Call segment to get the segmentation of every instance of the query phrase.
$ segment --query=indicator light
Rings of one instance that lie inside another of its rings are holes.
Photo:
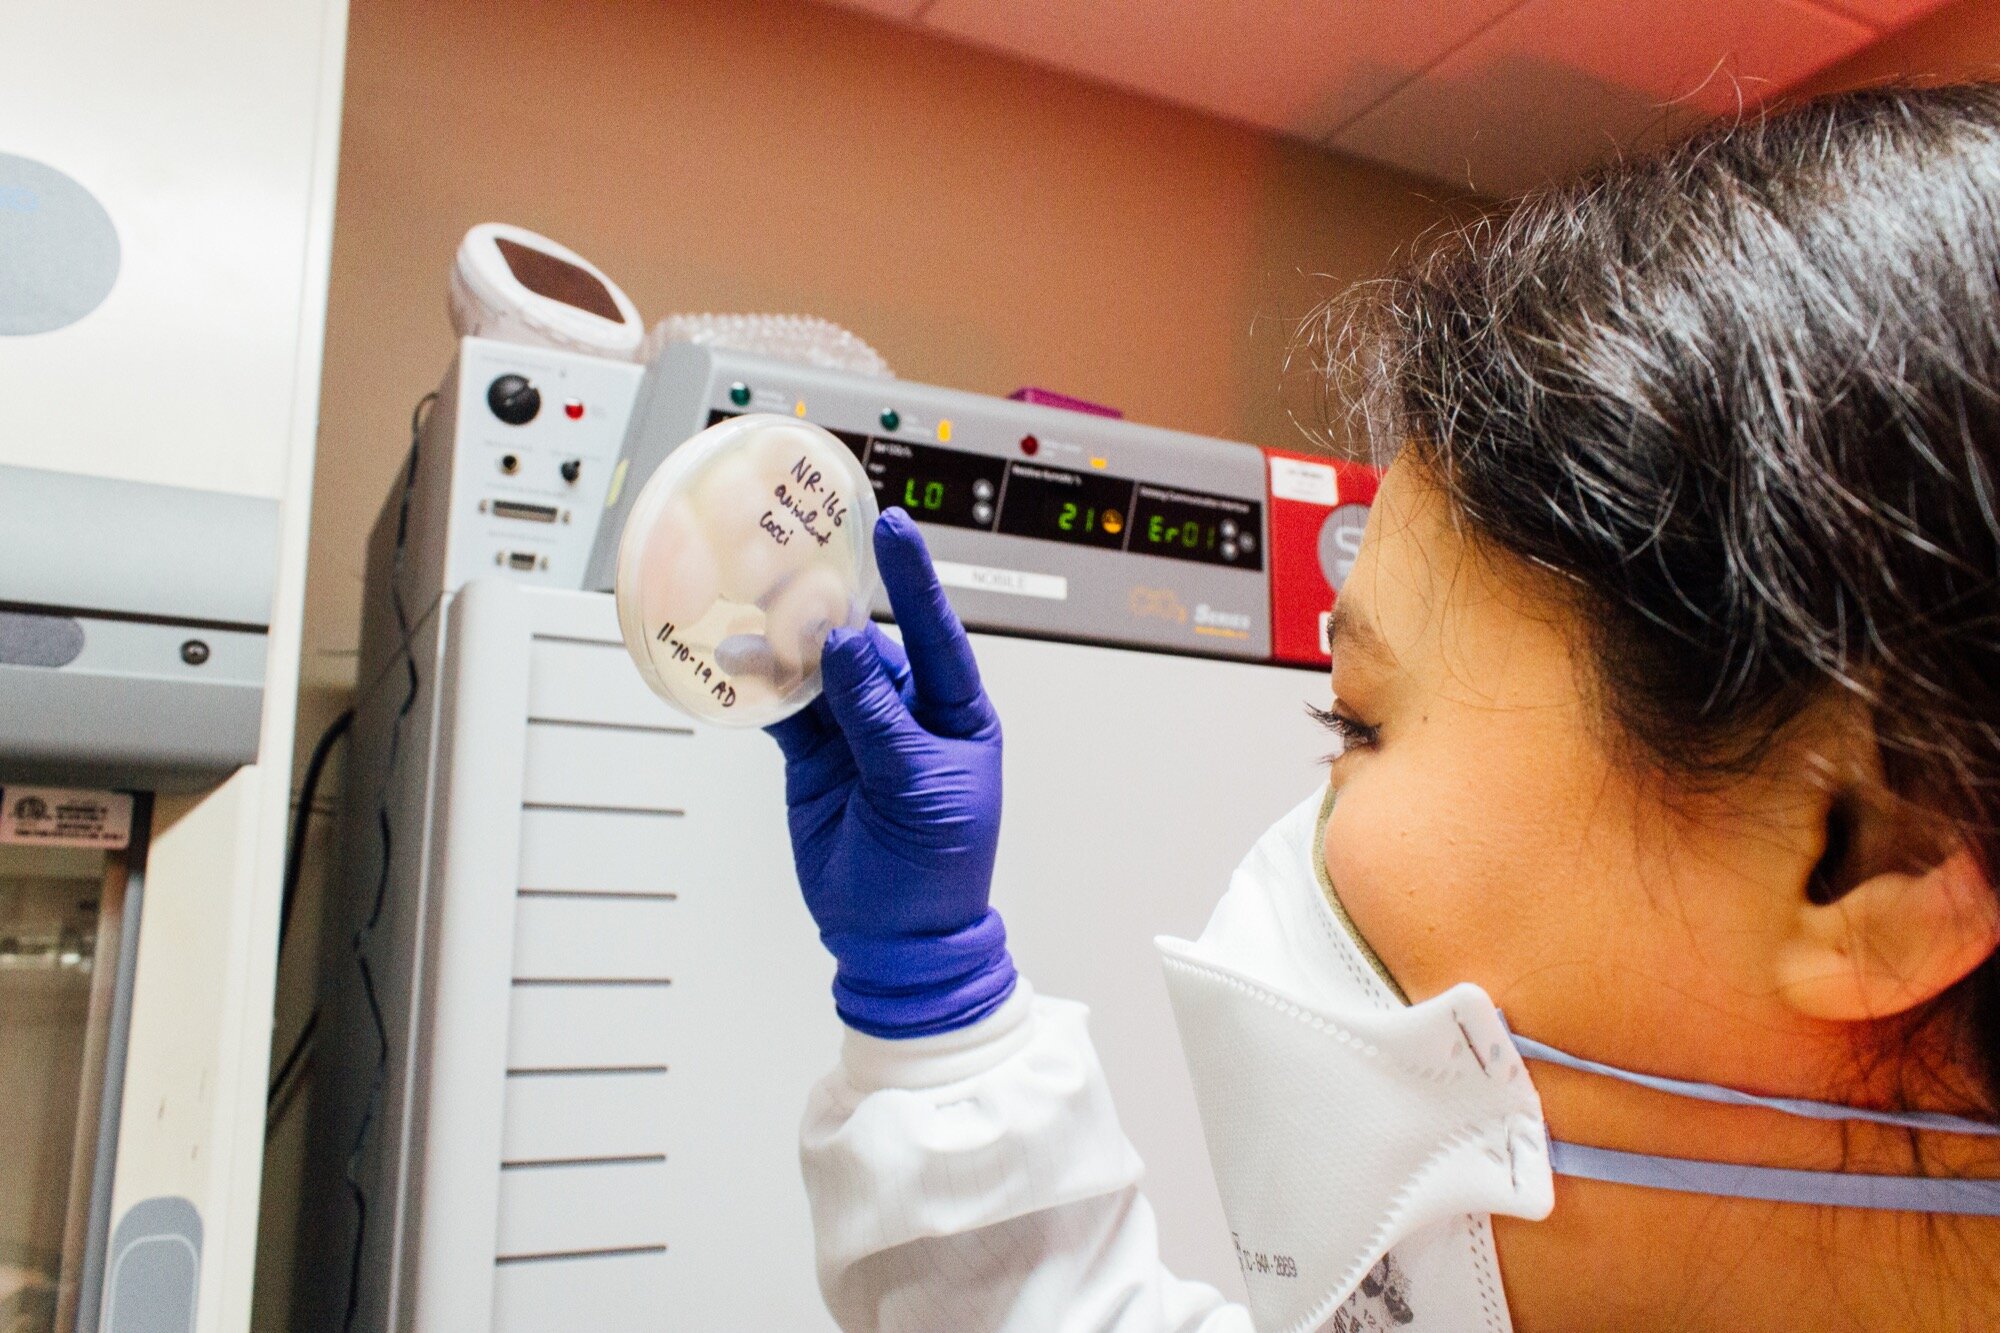
[[[892,408],[886,408],[881,411],[879,418],[881,426],[886,430],[894,431],[900,428],[901,420],[899,412]]]
[[[738,407],[747,406],[751,400],[751,391],[748,385],[742,382],[735,382],[729,388],[728,395],[731,402]]]
[[[936,435],[939,443],[948,443],[951,437],[952,423],[947,419],[940,419],[937,425]]]
[[[1039,452],[1040,443],[1036,436],[1031,434],[1023,437],[1020,442],[1021,453],[1032,458]]]
[[[568,400],[564,406],[565,415],[572,421],[581,419],[584,415],[584,404],[578,400]]]
[[[802,398],[796,402],[794,410],[795,416],[802,419],[806,416],[807,412],[806,405]]]
[[[1093,456],[1090,460],[1090,464],[1093,469],[1103,470],[1108,467],[1108,460],[1100,456]]]

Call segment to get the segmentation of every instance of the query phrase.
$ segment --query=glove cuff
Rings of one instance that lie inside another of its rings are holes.
[[[895,1040],[937,1035],[969,1026],[996,1011],[1014,990],[1017,974],[1006,946],[1005,927],[998,913],[990,907],[970,925],[950,934],[882,940],[851,936],[826,936],[825,942],[838,961],[833,990],[837,1011],[846,1026],[871,1036]]]

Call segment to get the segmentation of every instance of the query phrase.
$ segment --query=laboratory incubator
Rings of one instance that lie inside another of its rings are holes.
[[[810,1086],[833,1065],[842,1033],[828,993],[832,974],[793,877],[778,748],[757,730],[697,723],[651,691],[627,651],[612,593],[625,521],[653,473],[702,429],[754,412],[812,424],[849,451],[880,505],[906,507],[922,526],[1006,728],[1007,808],[994,889],[1019,965],[1042,992],[1083,1000],[1161,1218],[1163,1255],[1175,1271],[1241,1290],[1151,937],[1198,931],[1244,848],[1318,781],[1322,741],[1303,713],[1326,695],[1322,675],[1272,660],[1270,461],[1250,446],[694,341],[666,340],[648,362],[468,335],[418,428],[371,536],[354,746],[342,808],[340,888],[326,911],[305,1233],[295,1326],[349,1329],[809,1330],[833,1327],[818,1294],[796,1136]],[[1339,480],[1327,464],[1325,505],[1338,508]]]

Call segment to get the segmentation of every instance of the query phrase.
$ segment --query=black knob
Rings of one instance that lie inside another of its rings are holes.
[[[560,465],[560,474],[565,482],[574,483],[579,479],[582,468],[581,459],[570,459]]]
[[[532,421],[538,413],[541,405],[541,394],[525,377],[517,374],[504,374],[495,379],[489,387],[487,400],[492,413],[505,423],[518,426]]]

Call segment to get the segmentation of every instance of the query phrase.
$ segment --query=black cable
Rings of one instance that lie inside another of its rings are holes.
[[[300,1033],[271,1080],[267,1092],[267,1138],[275,1125],[270,1119],[289,1080],[305,1053],[320,1021],[320,1011],[316,1006],[310,1014]]]
[[[351,707],[340,714],[323,732],[311,755],[302,780],[297,812],[292,831],[282,886],[280,926],[278,945],[282,952],[293,915],[300,883],[308,831],[323,770],[334,745],[348,733],[355,719],[355,709]]]
[[[302,780],[297,812],[291,830],[282,885],[278,950],[282,953],[293,916],[302,874],[305,847],[322,774],[334,745],[349,732],[356,717],[355,708],[347,708],[323,731],[311,755]],[[267,1089],[267,1138],[274,1127],[270,1119],[287,1081],[305,1053],[318,1024],[321,1013],[316,1005],[277,1069]]]
[[[383,912],[388,892],[392,853],[392,832],[387,793],[397,765],[404,723],[418,700],[420,678],[409,640],[410,628],[401,593],[402,561],[407,543],[412,494],[417,480],[422,430],[428,408],[438,400],[436,391],[421,398],[412,413],[410,447],[400,503],[388,592],[397,627],[399,646],[407,674],[407,691],[390,728],[382,789],[377,803],[376,821],[380,839],[380,862],[370,914],[349,940],[360,978],[378,1046],[376,1067],[343,1175],[357,1215],[350,1259],[347,1294],[341,1327],[344,1333],[352,1327],[359,1310],[361,1272],[368,1218],[368,1201],[357,1174],[386,1088],[391,1052],[389,1036],[365,950]]]

